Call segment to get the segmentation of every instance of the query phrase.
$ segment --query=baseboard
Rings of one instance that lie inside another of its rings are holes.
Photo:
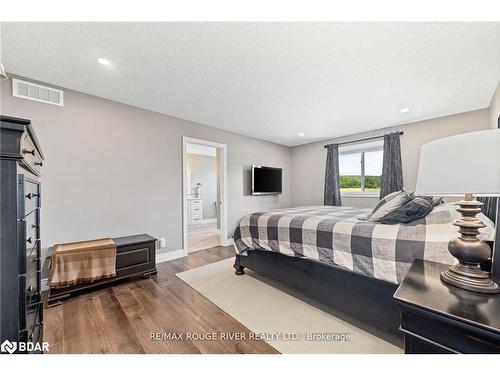
[[[208,219],[203,219],[200,221],[202,224],[215,223],[217,222],[217,219],[215,218],[212,218]]]
[[[226,246],[230,246],[234,245],[234,240],[231,238],[227,239],[222,239],[221,241],[221,245],[225,247]]]
[[[184,249],[177,249],[179,250],[170,251],[162,253],[156,254],[156,264],[184,257],[185,253]]]
[[[185,255],[184,249],[177,249],[179,250],[165,252],[165,253],[156,254],[156,264],[161,263],[184,257]],[[45,278],[41,280],[41,291],[48,291],[49,289],[48,282],[48,278]]]

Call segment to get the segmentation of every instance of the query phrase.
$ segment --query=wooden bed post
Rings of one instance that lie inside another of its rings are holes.
[[[243,275],[244,273],[244,267],[236,264],[234,264],[235,272],[236,275]]]
[[[240,255],[237,254],[235,258],[235,263],[233,266],[235,269],[235,274],[238,275],[243,275],[244,273],[244,266],[240,265]]]
[[[500,198],[497,198],[496,217],[495,223],[496,233],[495,240],[493,244],[492,261],[492,265],[491,274],[492,278],[495,282],[500,283]]]
[[[493,245],[492,254],[492,263],[491,276],[493,280],[499,284],[500,282],[500,219],[500,197],[496,197],[496,214],[495,219],[496,217],[495,224],[496,232],[495,241]],[[500,115],[497,120],[497,126],[500,130]]]

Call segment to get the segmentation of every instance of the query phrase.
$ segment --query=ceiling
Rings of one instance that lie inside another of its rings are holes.
[[[425,119],[488,107],[500,75],[500,23],[3,23],[1,29],[1,60],[7,72],[230,131],[290,146]],[[108,67],[98,63],[97,58],[110,59]],[[409,112],[401,113],[401,108],[409,108]]]

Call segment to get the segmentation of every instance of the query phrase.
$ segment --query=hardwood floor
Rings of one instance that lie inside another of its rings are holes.
[[[135,278],[75,296],[65,301],[60,305],[45,309],[44,340],[49,343],[49,354],[60,353],[279,353],[265,341],[211,340],[196,340],[186,338],[187,333],[245,333],[247,338],[250,331],[241,324],[175,276],[176,273],[234,256],[234,249],[230,247],[216,247],[207,250],[190,254],[184,258],[158,264],[158,276],[153,279]],[[177,340],[151,340],[150,333],[184,333],[184,337]]]
[[[209,224],[194,225],[188,227],[188,251],[189,253],[210,248],[220,245],[220,233],[217,229],[217,223],[207,223]]]

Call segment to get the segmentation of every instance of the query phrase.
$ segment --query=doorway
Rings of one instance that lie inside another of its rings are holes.
[[[228,243],[227,234],[227,145],[188,137],[183,137],[183,247],[185,254],[210,248],[221,245],[225,247]]]

